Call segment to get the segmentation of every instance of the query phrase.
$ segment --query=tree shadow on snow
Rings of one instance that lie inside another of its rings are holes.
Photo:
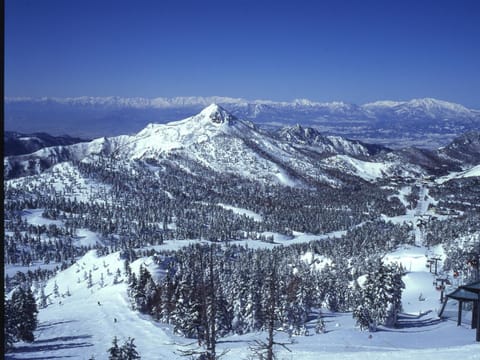
[[[396,324],[395,323],[395,328],[398,329],[415,328],[426,327],[439,324],[443,320],[439,318],[435,319],[436,318],[427,318],[429,319],[407,320],[398,320]]]
[[[55,326],[70,323],[78,321],[76,320],[64,320],[66,321],[51,322],[47,322],[39,324],[36,330],[38,331]]]
[[[58,337],[47,339],[38,340],[30,344],[17,346],[10,353],[6,355],[5,359],[16,359],[16,354],[20,355],[21,354],[40,352],[52,353],[53,352],[59,350],[88,347],[94,346],[91,342],[77,341],[91,338],[91,335],[80,335],[78,336],[70,336]],[[69,356],[60,356],[60,357],[48,355],[48,356],[33,357],[29,356],[28,359],[34,359],[38,360],[43,359],[47,359],[64,358]]]
[[[62,341],[64,342],[68,341],[72,341],[82,339],[88,339],[92,337],[91,335],[80,335],[76,336],[67,336],[51,338],[47,339],[37,340],[32,344],[40,344],[45,343]]]
[[[41,360],[60,359],[71,358],[74,356],[63,355],[61,356],[46,356],[34,357],[30,357],[27,359],[32,360]],[[11,354],[6,354],[4,359],[7,360],[14,360],[18,358],[13,357],[15,356]]]

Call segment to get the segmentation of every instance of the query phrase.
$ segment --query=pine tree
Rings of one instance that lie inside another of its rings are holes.
[[[268,265],[269,267],[267,276],[265,280],[266,286],[265,303],[266,313],[265,311],[267,336],[266,342],[257,340],[256,342],[256,346],[250,347],[256,356],[263,360],[271,360],[275,359],[274,349],[275,345],[281,345],[285,347],[285,344],[276,342],[274,339],[276,323],[277,323],[279,316],[277,310],[278,305],[279,281],[277,260],[274,254],[270,257]]]
[[[401,280],[401,275],[395,277],[393,268],[384,265],[381,260],[377,260],[373,265],[370,265],[370,270],[366,277],[366,279],[360,292],[360,302],[354,310],[353,315],[361,329],[368,329],[371,331],[376,331],[378,325],[386,323],[392,312],[396,315],[400,311],[401,299],[401,290],[404,286]]]
[[[402,309],[401,296],[402,298],[402,292],[405,287],[402,277],[404,271],[401,266],[391,265],[388,268],[388,275],[387,277],[388,281],[387,286],[389,294],[389,312],[387,321],[387,325],[392,326],[396,323],[398,314]]]
[[[92,274],[91,269],[88,274],[88,278],[87,287],[90,288],[94,285],[93,284]]]
[[[136,349],[136,345],[134,343],[134,339],[129,337],[121,348],[121,360],[132,360],[141,359]]]
[[[120,360],[121,358],[121,350],[118,345],[118,340],[116,336],[115,335],[112,341],[112,345],[107,351],[109,355],[108,359],[111,360]]]
[[[59,288],[57,283],[55,279],[53,291],[55,297],[60,297]]]
[[[45,294],[45,287],[43,286],[41,286],[40,293],[40,303],[39,307],[42,309],[47,307],[48,305],[47,300],[47,296]]]
[[[8,299],[4,299],[4,347],[7,352],[11,350],[16,339],[16,329],[13,320],[13,310],[12,303]]]
[[[37,314],[38,312],[34,296],[30,288],[24,289],[20,287],[12,294],[11,304],[12,306],[12,320],[16,330],[16,339],[28,342],[34,342],[34,336],[33,332],[37,326]]]
[[[117,269],[114,276],[113,283],[114,284],[118,284],[120,281],[121,276],[121,272],[119,268],[117,268]]]

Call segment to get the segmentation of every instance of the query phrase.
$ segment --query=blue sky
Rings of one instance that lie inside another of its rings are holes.
[[[342,100],[359,104],[380,99],[403,100],[420,97],[433,97],[460,103],[480,109],[480,1],[456,0],[375,1],[365,0],[225,1],[67,0],[5,0],[5,96],[132,96],[154,97],[219,95],[255,99],[290,100],[300,98],[322,101]]]

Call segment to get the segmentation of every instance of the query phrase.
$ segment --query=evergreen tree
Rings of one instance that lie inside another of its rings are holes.
[[[8,299],[4,299],[4,347],[7,352],[11,350],[16,339],[16,330],[15,325],[13,321],[13,310],[12,303]]]
[[[47,301],[47,297],[45,293],[45,286],[42,285],[40,291],[40,303],[39,307],[42,309],[47,307],[48,305]]]
[[[354,310],[353,315],[361,329],[368,329],[371,331],[376,331],[378,325],[387,323],[388,319],[393,319],[389,322],[394,322],[401,306],[401,294],[404,287],[400,270],[393,266],[385,266],[379,259],[370,268],[360,293],[360,302]]]
[[[121,355],[120,359],[123,360],[132,360],[141,359],[136,349],[136,345],[134,343],[134,339],[129,337],[121,348]]]
[[[109,355],[108,359],[111,360],[121,360],[121,350],[118,345],[118,340],[116,336],[115,335],[112,341],[112,345],[107,351]]]
[[[12,295],[11,303],[12,307],[12,320],[16,330],[16,339],[28,342],[34,342],[34,336],[33,332],[37,326],[37,314],[38,312],[35,300],[32,291],[28,287],[26,291],[20,286]]]
[[[90,288],[94,285],[93,284],[92,274],[91,269],[88,274],[88,278],[87,287]]]
[[[53,291],[55,297],[60,297],[59,288],[57,283],[55,279]]]
[[[113,283],[114,284],[118,284],[120,282],[121,276],[121,272],[119,268],[117,268],[117,269],[114,276]]]

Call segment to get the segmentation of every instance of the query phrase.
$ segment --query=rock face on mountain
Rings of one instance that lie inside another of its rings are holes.
[[[277,136],[281,139],[287,141],[293,145],[312,150],[325,156],[332,155],[349,155],[357,157],[363,157],[367,158],[377,154],[382,151],[387,151],[388,149],[384,147],[370,144],[366,144],[356,140],[350,140],[337,136],[324,136],[316,129],[308,127],[303,127],[298,124],[297,125],[284,127],[277,132]]]
[[[432,173],[444,174],[450,169],[458,170],[463,165],[476,165],[479,161],[480,148],[478,132],[466,133],[448,146],[437,151],[423,150],[411,148],[398,151],[336,136],[324,136],[318,130],[298,125],[290,126],[271,132],[259,128],[249,121],[239,119],[217,104],[211,104],[196,115],[166,124],[150,124],[136,134],[99,138],[89,142],[43,148],[33,153],[16,156],[9,156],[4,159],[4,173],[6,178],[37,174],[60,162],[71,161],[89,161],[95,157],[102,156],[119,162],[140,161],[154,163],[165,161],[175,162],[184,167],[201,166],[219,173],[227,173],[268,183],[277,183],[290,186],[308,186],[312,184],[326,184],[332,186],[341,186],[351,178],[370,181],[392,176],[416,176]]]

